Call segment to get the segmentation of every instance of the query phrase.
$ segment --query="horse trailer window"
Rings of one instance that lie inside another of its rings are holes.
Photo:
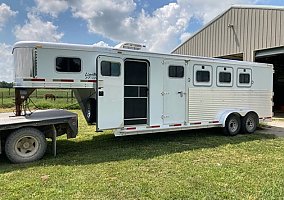
[[[249,84],[250,82],[250,74],[244,73],[240,73],[239,76],[239,83],[244,84]]]
[[[212,66],[208,65],[196,64],[193,67],[193,73],[194,75],[193,80],[193,84],[194,86],[209,87],[212,85],[213,77],[212,78],[213,71]]]
[[[57,57],[56,60],[56,71],[61,72],[81,72],[81,59],[79,58],[62,57]]]
[[[233,85],[233,71],[234,71],[232,67],[226,66],[218,66],[216,69],[217,78],[216,85],[219,87],[232,87]]]
[[[229,72],[220,72],[219,75],[219,82],[222,83],[231,83],[231,73]]]
[[[210,72],[208,71],[196,71],[196,81],[199,82],[210,82]]]
[[[102,61],[101,64],[101,75],[104,76],[120,76],[120,63],[111,62],[107,61]]]
[[[169,66],[168,71],[169,69],[169,77],[178,78],[183,78],[184,76],[184,67],[182,66]]]
[[[251,87],[252,85],[252,69],[248,68],[238,68],[237,71],[237,78],[238,78],[237,82],[237,86],[240,87]]]

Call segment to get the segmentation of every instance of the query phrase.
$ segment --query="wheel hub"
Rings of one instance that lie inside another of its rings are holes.
[[[21,138],[16,142],[15,151],[19,156],[26,157],[32,156],[36,153],[39,148],[39,144],[35,137],[28,136],[30,137],[26,136]]]
[[[249,118],[247,120],[246,126],[247,124],[247,129],[251,130],[252,129],[253,129],[255,125],[253,119]]]
[[[229,124],[229,126],[232,132],[234,132],[238,129],[238,125],[236,120],[232,119]]]
[[[29,142],[25,142],[23,145],[23,148],[28,149],[30,146]]]

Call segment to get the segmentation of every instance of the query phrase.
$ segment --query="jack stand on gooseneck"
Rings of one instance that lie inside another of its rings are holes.
[[[23,103],[25,102],[35,89],[20,89],[16,88],[15,91],[15,100],[16,116],[20,116],[22,115],[23,107]],[[24,115],[26,114],[26,110],[24,108]]]

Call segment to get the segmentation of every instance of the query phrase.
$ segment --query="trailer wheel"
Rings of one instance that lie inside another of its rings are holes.
[[[240,116],[237,114],[233,114],[235,113],[231,114],[227,117],[225,124],[224,131],[226,135],[234,136],[238,134],[240,131],[241,127],[241,123]]]
[[[93,99],[89,99],[86,104],[86,111],[85,109],[86,120],[89,124],[93,123],[95,120],[95,109],[94,104],[95,106],[95,101]]]
[[[41,158],[42,158],[45,153],[47,147],[47,143],[45,137],[43,133],[37,129],[33,128],[22,128],[13,132],[7,137],[5,145],[5,151],[8,158],[11,162],[16,163],[22,163],[35,161]]]
[[[259,118],[257,114],[253,112],[248,112],[250,113],[247,113],[245,117],[242,120],[242,131],[245,133],[251,133],[255,132],[256,129],[259,123]]]

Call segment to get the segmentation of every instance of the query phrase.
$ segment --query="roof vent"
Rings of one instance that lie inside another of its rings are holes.
[[[132,50],[146,50],[146,45],[142,44],[133,43],[125,42],[123,43],[121,43],[115,46],[115,48],[129,49]]]

